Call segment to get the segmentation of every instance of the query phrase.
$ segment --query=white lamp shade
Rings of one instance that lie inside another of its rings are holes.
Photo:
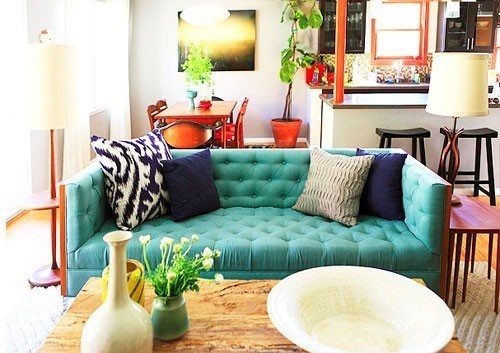
[[[180,15],[181,19],[190,24],[196,26],[202,26],[213,25],[221,22],[227,19],[230,15],[229,11],[223,7],[223,6],[211,3],[202,3],[190,6],[183,10]]]
[[[431,114],[444,116],[459,117],[474,117],[488,115],[488,54],[484,53],[467,53],[443,52],[433,54],[432,69],[426,111]]]
[[[71,51],[68,46],[51,44],[34,44],[28,46],[27,70],[29,83],[27,89],[27,99],[26,104],[28,116],[30,120],[30,127],[35,130],[61,129],[66,127],[71,102],[74,102],[72,95],[74,94],[74,83],[72,77],[74,77],[74,73],[70,72],[72,56]]]

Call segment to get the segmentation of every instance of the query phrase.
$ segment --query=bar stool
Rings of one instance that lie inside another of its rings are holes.
[[[489,197],[491,206],[496,206],[495,187],[493,165],[492,143],[491,140],[498,137],[498,132],[489,128],[480,128],[476,129],[467,129],[459,136],[459,140],[463,138],[471,138],[476,140],[474,166],[474,170],[459,170],[457,175],[473,176],[473,180],[455,180],[455,184],[470,184],[474,185],[473,195],[478,196],[480,191]],[[487,179],[481,179],[480,176],[482,139],[485,139],[487,163]],[[443,146],[445,146],[447,142],[447,138],[444,131],[444,128],[440,128],[440,133],[445,135]],[[481,184],[488,184],[488,191]]]
[[[381,128],[376,128],[376,134],[380,136],[379,148],[391,148],[392,139],[403,138],[412,138],[412,151],[411,153],[414,158],[417,158],[417,141],[419,144],[419,148],[420,160],[422,164],[426,165],[425,149],[424,138],[429,138],[431,135],[430,131],[424,128],[403,129],[397,130]]]

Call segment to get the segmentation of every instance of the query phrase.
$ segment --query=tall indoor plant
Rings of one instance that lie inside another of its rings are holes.
[[[213,85],[212,76],[212,62],[210,58],[207,54],[206,48],[200,43],[190,45],[190,46],[187,58],[181,66],[184,71],[185,78],[187,86],[187,96],[191,99],[191,103],[194,105],[192,99],[197,96],[200,98],[200,105],[205,104],[202,102],[210,102],[211,98]],[[194,106],[190,107],[194,109]]]
[[[280,80],[288,85],[283,113],[281,118],[276,118],[271,120],[271,124],[275,140],[277,147],[295,147],[302,120],[296,118],[292,118],[292,94],[293,82],[296,74],[299,69],[308,67],[314,62],[314,58],[300,46],[299,37],[299,31],[309,28],[319,28],[323,22],[323,17],[319,8],[315,0],[283,0],[285,3],[281,16],[281,23],[284,23],[286,19],[290,21],[290,34],[287,40],[287,45],[281,52],[281,66],[279,74]],[[281,129],[292,130],[281,137]]]

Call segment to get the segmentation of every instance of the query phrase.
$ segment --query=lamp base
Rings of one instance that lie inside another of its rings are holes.
[[[461,203],[461,198],[454,194],[452,194],[451,200],[451,204],[454,205],[462,204]]]
[[[52,269],[52,265],[46,265],[34,271],[30,276],[28,280],[31,286],[38,287],[43,287],[56,286],[60,284],[60,268]]]

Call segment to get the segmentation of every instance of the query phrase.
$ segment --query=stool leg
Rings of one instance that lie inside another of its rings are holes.
[[[426,165],[425,145],[425,141],[424,138],[419,138],[420,154],[420,160],[422,164]]]
[[[387,139],[387,146],[385,147],[390,148],[392,147],[392,139],[393,138],[389,137]]]
[[[488,174],[489,190],[490,205],[495,207],[496,203],[495,189],[494,176],[493,165],[492,150],[492,146],[491,139],[487,137],[486,141],[487,163]]]
[[[412,156],[415,158],[417,158],[416,151],[417,153],[417,138],[413,137],[412,140]]]
[[[384,148],[385,146],[385,138],[383,135],[380,139],[379,146],[379,148]]]
[[[479,190],[480,170],[480,163],[481,155],[482,139],[480,138],[476,138],[476,147],[475,156],[474,177],[474,186],[473,193],[474,197],[479,195]]]

